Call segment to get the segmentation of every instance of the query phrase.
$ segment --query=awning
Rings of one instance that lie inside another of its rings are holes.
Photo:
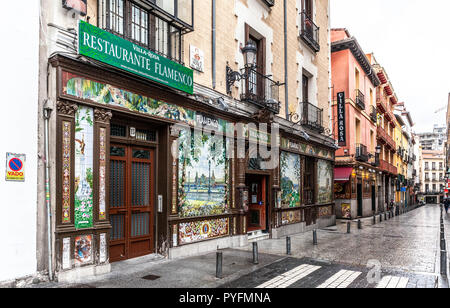
[[[335,172],[334,170],[335,176],[335,182],[345,182],[349,181],[353,171],[353,168],[345,167],[347,168],[335,168]]]

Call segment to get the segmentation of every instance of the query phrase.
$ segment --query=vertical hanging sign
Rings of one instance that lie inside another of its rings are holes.
[[[339,146],[345,146],[347,145],[346,138],[346,119],[345,98],[345,92],[341,92],[337,94],[337,107],[338,129],[338,142]]]

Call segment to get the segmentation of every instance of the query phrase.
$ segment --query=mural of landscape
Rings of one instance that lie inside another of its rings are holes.
[[[281,152],[281,182],[282,196],[281,200],[283,208],[289,208],[298,207],[301,205],[300,200],[300,183],[301,169],[300,156],[296,154],[292,154],[287,152]]]
[[[324,160],[318,160],[317,169],[318,174],[317,179],[318,177],[318,203],[323,204],[327,203],[331,203],[333,200],[334,185],[333,184],[333,172],[334,172],[332,163]]]
[[[228,172],[225,146],[215,143],[213,138],[207,135],[196,134],[190,134],[184,130],[180,135],[179,176],[178,195],[180,217],[195,217],[224,214],[227,208],[228,184]]]

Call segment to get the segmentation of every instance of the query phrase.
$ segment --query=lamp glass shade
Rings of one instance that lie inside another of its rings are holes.
[[[256,63],[257,48],[255,44],[251,41],[248,41],[246,45],[242,50],[242,51],[244,55],[245,61],[246,66],[253,65]]]

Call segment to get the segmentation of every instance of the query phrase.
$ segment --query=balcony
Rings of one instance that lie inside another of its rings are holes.
[[[397,168],[395,167],[391,164],[384,160],[380,159],[380,169],[385,172],[388,173],[390,173],[396,175],[397,173]]]
[[[374,106],[370,106],[371,111],[370,113],[370,117],[372,121],[372,122],[377,123],[378,117],[377,111],[375,107]]]
[[[365,110],[365,97],[363,93],[359,90],[356,90],[356,97],[355,102],[358,107],[362,110]]]
[[[395,151],[396,147],[396,145],[392,137],[387,134],[385,130],[381,127],[377,127],[377,138],[380,142],[381,144],[385,144],[387,148]]]
[[[358,144],[356,146],[355,159],[358,161],[363,162],[367,162],[369,161],[369,157],[366,145]]]
[[[301,117],[300,124],[307,127],[320,133],[323,133],[325,129],[324,130],[323,123],[323,109],[320,109],[313,105],[307,102],[302,102],[304,103],[300,103]]]
[[[316,52],[320,52],[319,37],[319,28],[318,26],[314,24],[313,20],[304,12],[302,12],[301,15],[301,25],[300,38],[311,48]]]
[[[248,67],[241,70],[241,73],[248,77],[241,79],[242,85],[242,89],[241,100],[258,106],[267,109],[276,114],[280,113],[279,91],[280,83],[274,81],[268,76],[266,76],[260,73],[253,67]]]

